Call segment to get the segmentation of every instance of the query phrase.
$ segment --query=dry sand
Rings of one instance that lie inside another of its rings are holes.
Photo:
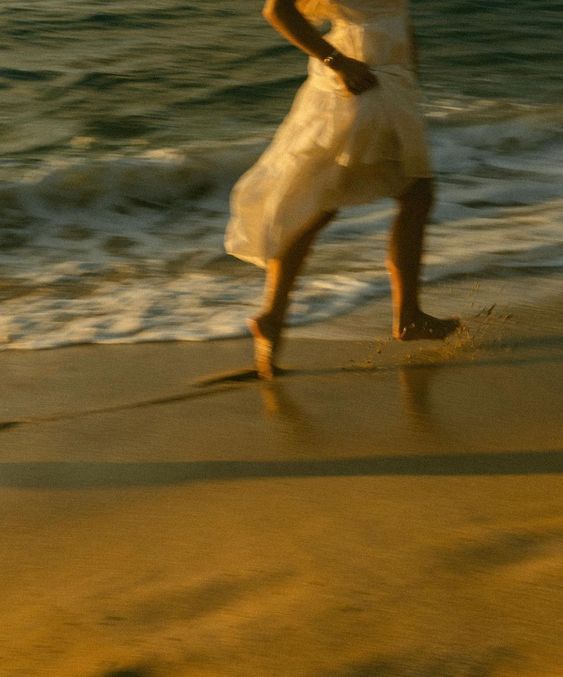
[[[194,344],[78,347],[38,352],[0,353],[4,394],[0,417],[0,609],[0,675],[28,677],[337,676],[353,677],[550,676],[562,675],[563,535],[561,476],[563,469],[563,305],[560,294],[529,295],[519,304],[494,286],[463,295],[469,331],[444,343],[399,344],[388,340],[349,340],[354,322],[389,311],[382,301],[324,326],[293,330],[283,358],[290,371],[271,386],[251,380],[220,380],[213,375],[249,366],[249,340]],[[460,297],[461,285],[442,298],[442,307]],[[315,331],[339,340],[311,339]]]

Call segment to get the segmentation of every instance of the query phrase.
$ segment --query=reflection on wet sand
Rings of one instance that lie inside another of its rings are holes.
[[[316,442],[320,451],[327,435],[326,419],[314,416],[315,402],[308,406],[305,401],[293,394],[299,389],[292,389],[292,382],[274,380],[267,382],[261,382],[259,390],[263,408],[262,412],[264,419],[275,425],[280,433],[294,443],[302,442],[310,448],[312,442]],[[432,389],[432,382],[440,369],[439,365],[401,365],[396,372],[400,391],[399,405],[402,410],[394,414],[412,428],[415,433],[428,435],[440,433],[439,417],[433,412],[431,395]],[[366,410],[366,417],[370,416],[370,410]]]
[[[413,365],[409,366],[405,365],[399,368],[398,375],[403,406],[406,414],[412,419],[413,423],[426,429],[431,428],[436,421],[433,416],[431,401],[431,382],[440,367],[434,366],[419,366]]]
[[[321,421],[316,421],[312,412],[300,404],[295,397],[289,395],[289,386],[278,380],[266,382],[261,382],[259,390],[263,407],[263,416],[275,426],[279,434],[291,443],[291,447],[297,450],[311,447],[312,443],[322,445],[324,434],[324,428]]]

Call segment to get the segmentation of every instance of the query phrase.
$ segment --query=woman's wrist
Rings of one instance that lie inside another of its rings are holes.
[[[322,59],[322,61],[325,65],[334,70],[339,70],[344,63],[345,57],[339,50],[333,49],[331,53]]]

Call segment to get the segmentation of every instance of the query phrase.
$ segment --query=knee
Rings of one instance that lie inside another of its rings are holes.
[[[338,214],[338,210],[332,210],[330,211],[324,211],[309,224],[306,230],[311,234],[316,234],[328,225]]]

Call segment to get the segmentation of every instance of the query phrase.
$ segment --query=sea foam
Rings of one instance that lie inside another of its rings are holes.
[[[80,343],[100,343],[169,340],[205,340],[245,334],[245,317],[255,312],[261,296],[262,272],[225,255],[222,242],[229,211],[228,195],[236,178],[255,161],[268,140],[258,137],[239,143],[193,143],[183,149],[158,149],[124,158],[109,156],[92,161],[57,164],[0,187],[0,248],[2,313],[0,339],[3,348],[43,348]],[[430,283],[469,275],[475,278],[556,270],[561,267],[563,252],[559,225],[563,217],[562,172],[563,133],[559,111],[521,111],[507,119],[461,125],[454,117],[430,125],[439,192],[437,205],[429,232],[424,278]],[[389,292],[384,264],[388,227],[394,209],[390,200],[346,210],[322,236],[295,294],[290,321],[297,324],[320,321]]]

